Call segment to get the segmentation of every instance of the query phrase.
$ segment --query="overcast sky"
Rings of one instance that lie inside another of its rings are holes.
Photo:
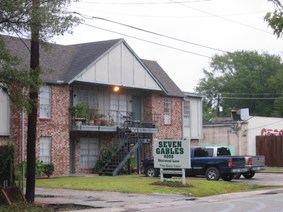
[[[73,35],[64,34],[66,35],[53,39],[59,44],[70,44],[90,42],[112,39],[124,38],[140,58],[158,61],[161,66],[179,87],[183,91],[193,92],[199,81],[203,76],[203,69],[207,69],[212,56],[216,54],[222,54],[226,51],[249,50],[256,50],[261,53],[264,51],[273,54],[282,56],[282,46],[283,38],[279,39],[274,35],[263,18],[266,13],[274,10],[274,5],[266,0],[191,0],[187,1],[183,0],[82,0],[78,3],[74,3],[69,10],[77,12],[86,17],[84,24],[75,28]],[[148,33],[141,30],[149,31],[157,34]],[[107,19],[101,21],[99,18]],[[124,26],[120,24],[130,25]]]

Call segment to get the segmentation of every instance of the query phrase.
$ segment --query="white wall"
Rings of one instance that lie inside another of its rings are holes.
[[[9,136],[10,134],[10,108],[9,99],[7,95],[0,89],[0,136]]]
[[[256,136],[262,135],[261,134],[261,130],[262,128],[271,129],[276,129],[280,130],[283,129],[283,118],[263,117],[250,117],[248,120],[248,128],[246,134],[247,132],[248,140],[248,154],[255,155],[256,153]]]
[[[203,137],[202,115],[202,99],[198,97],[190,97],[188,96],[184,98],[190,101],[190,125],[188,126],[183,126],[183,138],[196,139],[202,139]]]

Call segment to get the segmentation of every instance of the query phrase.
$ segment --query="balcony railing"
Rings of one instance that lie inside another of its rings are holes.
[[[143,119],[139,120],[135,119],[132,112],[128,111],[117,111],[113,110],[95,109],[87,109],[84,115],[79,117],[76,116],[72,117],[72,129],[75,130],[87,130],[87,129],[96,131],[96,129],[101,131],[103,128],[103,131],[114,131],[118,127],[123,128],[121,127],[138,128],[152,128],[157,129],[160,125],[160,114],[148,113],[144,114]]]

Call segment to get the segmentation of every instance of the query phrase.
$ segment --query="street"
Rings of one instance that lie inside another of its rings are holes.
[[[266,212],[264,211],[272,212],[276,212],[283,211],[282,204],[283,206],[283,189],[278,190],[268,191],[264,193],[255,194],[250,196],[243,195],[242,197],[231,198],[219,197],[215,197],[202,199],[192,202],[188,204],[181,204],[159,208],[143,210],[149,212],[170,212],[174,210],[174,212],[190,211],[191,212],[201,212],[205,211],[212,212],[240,212],[244,211],[255,212]]]

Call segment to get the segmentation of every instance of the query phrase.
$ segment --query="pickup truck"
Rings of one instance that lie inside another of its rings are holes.
[[[247,172],[239,173],[236,174],[234,178],[237,179],[238,179],[243,175],[246,179],[250,179],[254,176],[256,172],[259,172],[265,169],[265,158],[263,155],[259,155],[255,156],[247,155],[249,156],[243,156],[245,159],[245,167],[248,169]],[[218,156],[231,155],[230,149],[227,147],[221,146],[213,146],[209,147],[206,147],[209,153],[209,156],[218,157]]]
[[[221,178],[225,181],[231,181],[237,173],[242,173],[247,171],[247,168],[245,166],[245,158],[238,156],[221,156],[215,157],[211,156],[210,149],[203,147],[191,147],[191,168],[185,170],[186,176],[193,176],[198,175],[205,176],[207,180],[212,180],[216,181]],[[157,168],[154,168],[154,160],[144,160],[142,164],[144,171],[145,175],[149,177],[157,177],[161,171]],[[164,177],[172,177],[174,174],[165,174]]]

